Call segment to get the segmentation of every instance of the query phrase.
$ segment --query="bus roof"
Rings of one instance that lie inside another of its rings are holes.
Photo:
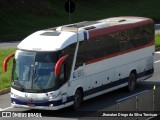
[[[55,31],[42,30],[37,32],[36,32],[32,34],[26,38],[18,45],[18,49],[28,50],[35,51],[56,51],[62,49],[71,44],[75,42],[76,39],[77,41],[77,34],[73,32],[64,32],[66,31],[61,32]]]
[[[142,25],[153,23],[152,19],[141,17],[123,16],[121,17],[114,17],[96,21],[86,21],[58,27],[48,29],[44,30],[38,31],[32,34],[26,38],[18,45],[18,49],[21,49],[35,51],[55,51],[60,50],[66,47],[75,42],[84,40],[107,34],[125,29],[136,27]]]

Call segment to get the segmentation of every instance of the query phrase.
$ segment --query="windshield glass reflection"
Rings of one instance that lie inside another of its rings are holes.
[[[13,84],[12,82],[13,87],[14,87],[21,90],[35,90],[41,91],[49,89],[53,89],[56,88],[56,81],[54,73],[54,70],[56,63],[58,60],[60,56],[60,51],[56,52],[36,52],[20,51],[20,50],[16,52],[16,54],[15,59],[13,65],[13,71],[12,76]]]

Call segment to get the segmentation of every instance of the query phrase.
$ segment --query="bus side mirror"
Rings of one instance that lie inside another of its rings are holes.
[[[55,71],[54,72],[57,77],[60,73],[60,70],[63,62],[67,59],[68,55],[64,55],[66,56],[62,56],[58,61],[55,66]]]
[[[14,54],[10,54],[12,55],[7,56],[4,61],[3,64],[3,71],[6,72],[7,70],[7,64],[10,59],[16,55]]]

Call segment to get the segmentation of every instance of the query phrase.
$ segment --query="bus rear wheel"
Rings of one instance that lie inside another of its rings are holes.
[[[129,77],[128,86],[128,90],[129,92],[133,92],[135,89],[136,85],[136,81],[137,81],[135,73],[131,73]]]
[[[75,93],[74,100],[73,108],[74,110],[78,110],[82,103],[83,99],[83,92],[79,89],[77,89]]]

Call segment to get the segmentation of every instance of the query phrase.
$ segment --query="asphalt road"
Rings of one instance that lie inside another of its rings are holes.
[[[116,104],[118,100],[123,99],[129,96],[136,96],[136,94],[143,92],[147,90],[153,89],[154,84],[155,85],[160,87],[160,52],[156,52],[155,55],[155,71],[154,76],[145,81],[139,82],[136,89],[133,93],[127,92],[123,89],[120,89],[103,95],[86,101],[83,103],[79,111],[80,112],[77,112],[73,111],[71,107],[67,108],[57,111],[51,111],[39,110],[35,110],[19,108],[12,108],[10,102],[10,93],[5,94],[0,96],[0,105],[1,111],[20,111],[26,113],[43,113],[43,117],[42,118],[45,118],[48,120],[56,120],[54,119],[63,120],[77,120],[81,118],[79,117],[85,117],[91,114],[86,111],[101,111],[112,105]],[[36,120],[40,120],[41,118],[23,118],[25,120],[25,119]],[[0,120],[7,120],[12,118],[0,118]],[[18,120],[22,118],[17,118],[16,118]]]
[[[0,43],[0,49],[5,49],[12,48],[16,48],[19,43],[19,41],[15,41],[13,42],[4,42]]]
[[[156,24],[155,27],[155,32],[156,34],[160,34],[160,24]]]

